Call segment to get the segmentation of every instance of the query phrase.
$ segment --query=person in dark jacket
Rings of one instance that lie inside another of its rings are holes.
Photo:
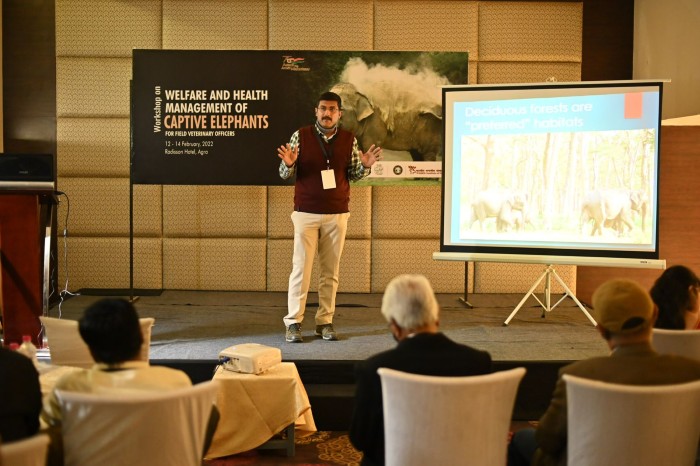
[[[530,428],[522,429],[515,434],[509,448],[509,465],[563,466],[567,464],[567,407],[566,386],[562,375],[569,374],[588,379],[617,384],[646,386],[677,384],[700,380],[700,362],[674,355],[661,355],[654,350],[651,343],[653,325],[657,317],[657,311],[648,293],[637,283],[631,280],[613,279],[602,284],[593,294],[592,301],[599,332],[611,351],[609,356],[601,356],[577,361],[561,368],[549,407],[541,418],[536,431]]]
[[[384,465],[384,428],[381,383],[376,369],[383,367],[415,374],[438,376],[465,376],[486,374],[492,371],[492,362],[489,353],[454,342],[439,331],[439,307],[429,281],[423,275],[400,275],[389,283],[384,293],[381,311],[389,324],[389,328],[394,338],[398,343],[395,348],[375,355],[357,365],[355,373],[357,384],[353,417],[349,432],[350,439],[355,448],[363,452],[363,465]]]
[[[0,347],[0,440],[4,443],[25,439],[36,434],[39,429],[39,417],[42,405],[42,397],[38,373],[31,360],[22,354]]]

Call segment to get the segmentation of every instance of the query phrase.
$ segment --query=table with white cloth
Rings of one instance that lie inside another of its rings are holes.
[[[250,450],[258,447],[289,426],[294,425],[299,431],[316,432],[316,428],[307,394],[294,363],[279,363],[260,375],[233,372],[218,366],[212,378],[218,382],[219,389],[216,404],[220,414],[220,419],[206,458],[214,458],[226,456]]]

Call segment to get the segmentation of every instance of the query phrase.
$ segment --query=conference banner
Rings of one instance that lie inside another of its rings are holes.
[[[279,178],[277,148],[288,142],[293,132],[303,126],[313,124],[317,97],[327,89],[338,93],[343,99],[342,126],[356,134],[362,150],[367,150],[372,143],[384,148],[384,160],[376,165],[370,178],[385,180],[440,178],[443,153],[441,86],[467,83],[468,56],[466,52],[378,52],[171,50],[134,50],[131,82],[132,182],[137,184],[190,185],[287,185],[294,181]]]

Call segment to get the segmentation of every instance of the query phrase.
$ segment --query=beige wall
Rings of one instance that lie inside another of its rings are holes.
[[[181,0],[56,0],[58,187],[70,196],[70,217],[65,201],[59,206],[59,233],[67,227],[67,266],[60,269],[60,284],[69,276],[69,289],[129,287],[129,85],[132,49],[248,49],[469,51],[469,83],[540,82],[552,77],[560,81],[580,81],[582,46],[582,4],[578,2],[523,2],[432,0],[218,0],[185,1]],[[292,251],[292,188],[236,186],[135,186],[135,288],[286,291]],[[381,292],[394,274],[410,272],[427,274],[438,292],[464,291],[464,264],[432,261],[432,252],[439,250],[440,187],[352,187],[350,225],[341,270],[340,292]],[[542,272],[542,266],[510,264],[478,264],[470,272],[470,292],[525,292]],[[569,287],[575,288],[575,267],[557,268]],[[61,239],[58,252],[63,257],[64,247]]]
[[[634,79],[668,79],[672,81],[664,86],[663,105],[663,118],[672,118],[700,114],[700,55],[698,47],[700,43],[700,3],[696,0],[635,0],[634,54],[633,75]]]

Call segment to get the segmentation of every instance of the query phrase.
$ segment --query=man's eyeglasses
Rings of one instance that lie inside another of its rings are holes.
[[[332,114],[334,114],[340,110],[338,107],[330,107],[320,106],[316,109],[322,113],[326,113],[326,111],[327,111]]]

